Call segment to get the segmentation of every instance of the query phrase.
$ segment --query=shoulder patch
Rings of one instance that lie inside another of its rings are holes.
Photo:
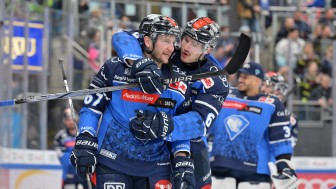
[[[263,96],[259,98],[258,101],[263,102],[269,103],[272,104],[275,102],[275,99],[270,97],[271,96]]]
[[[213,85],[214,87],[214,80],[211,78],[203,78],[205,79],[201,79],[201,81],[206,89],[208,89],[212,87]]]
[[[169,88],[174,89],[181,92],[183,94],[185,94],[187,89],[187,84],[186,84],[183,82],[178,82],[174,83],[170,83],[169,85]]]

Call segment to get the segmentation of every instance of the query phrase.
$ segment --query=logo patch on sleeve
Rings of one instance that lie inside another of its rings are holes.
[[[175,83],[171,83],[169,84],[169,88],[174,89],[181,92],[183,94],[185,94],[187,89],[187,85],[183,82],[177,82]]]
[[[212,78],[203,78],[205,79],[201,79],[201,81],[206,89],[208,89],[213,86],[214,86],[214,82]]]
[[[258,101],[262,102],[266,102],[267,103],[273,104],[275,100],[272,98],[267,96],[263,96],[259,98]]]
[[[154,104],[150,104],[150,106],[160,107],[165,108],[173,109],[174,108],[176,104],[176,100],[173,100],[169,98],[158,98],[155,102]]]

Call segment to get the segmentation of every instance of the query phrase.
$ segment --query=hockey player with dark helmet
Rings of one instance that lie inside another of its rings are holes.
[[[166,72],[171,73],[183,73],[186,75],[190,75],[208,72],[213,72],[219,69],[218,64],[211,60],[211,55],[209,55],[212,49],[216,44],[220,32],[219,27],[214,21],[207,17],[201,17],[187,22],[187,27],[182,34],[181,43],[181,49],[175,49],[175,51],[171,56],[169,62],[172,64],[164,64],[161,69],[167,76]],[[191,104],[191,111],[174,117],[174,132],[164,140],[172,141],[188,139],[187,135],[190,130],[195,131],[199,129],[204,131],[204,127],[209,128],[218,115],[224,101],[228,93],[228,83],[225,76],[218,76],[199,80],[190,81],[195,95],[191,101],[186,103]],[[175,169],[174,180],[174,187],[179,188],[187,183],[188,187],[198,189],[206,189],[211,188],[211,176],[209,160],[208,158],[206,138],[204,136],[191,141],[191,157],[194,161],[195,170],[192,166],[183,166]],[[150,119],[145,117],[139,118],[135,117],[131,122],[131,129],[134,135],[142,139],[157,139],[154,137],[145,137],[149,135],[143,135],[149,128],[154,131],[161,126],[150,124],[146,124]],[[119,45],[120,50],[116,52],[122,58],[129,49]],[[192,180],[190,175],[195,174],[196,183],[192,184]],[[174,161],[172,163],[173,167],[179,164]],[[188,132],[184,132],[186,128]]]
[[[163,77],[162,73],[160,69],[163,64],[167,64],[171,55],[175,49],[175,47],[179,40],[181,32],[179,27],[176,21],[170,17],[164,16],[157,14],[150,14],[143,19],[139,27],[139,36],[137,36],[141,47],[143,52],[139,52],[140,57],[145,57],[150,59],[154,61],[144,61],[140,64],[132,64],[131,75],[135,77],[138,84],[142,91],[146,93],[162,93],[164,88],[163,81]]]
[[[219,25],[208,17],[200,17],[187,22],[186,28],[184,30],[182,34],[182,38],[186,44],[190,41],[188,37],[196,41],[191,41],[192,47],[196,47],[197,46],[202,45],[201,52],[198,52],[199,54],[197,61],[201,61],[206,57],[203,55],[209,54],[214,47],[215,47],[218,40],[219,39],[220,29]],[[189,63],[192,60],[194,60],[194,58],[188,56],[188,47],[185,43],[183,50],[182,48],[181,56],[181,60],[185,63]]]
[[[151,54],[155,48],[155,45],[158,35],[163,34],[176,36],[175,46],[176,44],[177,46],[180,40],[181,31],[176,21],[173,19],[167,16],[163,16],[158,14],[150,14],[141,21],[139,28],[139,38],[140,44],[146,53]],[[144,46],[144,37],[147,36],[152,40],[153,49],[150,50]]]

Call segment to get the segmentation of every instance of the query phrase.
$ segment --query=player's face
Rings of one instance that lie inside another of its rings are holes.
[[[262,86],[261,91],[263,93],[272,94],[273,92],[273,84],[269,83],[266,82],[268,81],[264,81]]]
[[[260,82],[258,87],[257,85],[258,83],[258,78],[256,76],[252,75],[244,74],[245,73],[240,73],[238,79],[238,87],[239,91],[247,92],[255,90],[255,88],[259,88],[260,86]]]
[[[174,50],[174,45],[176,38],[175,36],[171,35],[159,35],[157,38],[155,45],[154,50],[152,53],[152,57],[154,60],[163,64],[167,64],[170,57]]]
[[[197,41],[186,35],[184,36],[183,37],[181,43],[181,60],[185,63],[192,63],[197,61],[200,59],[202,59],[203,58],[199,56],[202,56],[203,52],[203,44]]]

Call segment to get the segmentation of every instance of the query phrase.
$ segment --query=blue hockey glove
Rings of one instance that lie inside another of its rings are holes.
[[[139,86],[144,93],[152,94],[153,93],[162,93],[164,89],[163,79],[163,75],[161,70],[159,69],[157,65],[153,60],[146,58],[142,59],[139,59],[132,64],[131,71],[131,77],[135,78]]]
[[[275,165],[273,162],[269,162],[268,165],[270,169],[271,174],[271,178],[273,182],[274,187],[277,189],[295,189],[298,187],[299,183],[297,176],[294,170],[295,169],[292,169],[290,165],[290,161],[285,159],[281,159],[277,161],[276,160]]]
[[[164,112],[152,112],[147,110],[145,111],[141,110],[137,110],[135,111],[137,116],[130,121],[130,128],[133,134],[137,139],[142,140],[150,140],[160,138],[162,138],[168,135],[173,132],[174,127],[174,123],[172,117],[173,116],[168,115]]]
[[[194,167],[193,160],[187,157],[183,156],[178,156],[174,158],[172,163],[173,169],[174,185],[174,189],[194,189],[195,187],[195,182]]]
[[[72,164],[76,169],[78,176],[84,180],[86,179],[86,173],[90,173],[91,174],[95,171],[95,167],[97,162],[96,160],[96,156],[98,152],[98,141],[97,137],[94,137],[89,134],[85,133],[80,133],[76,138],[76,143],[72,151],[70,158],[70,160]]]

